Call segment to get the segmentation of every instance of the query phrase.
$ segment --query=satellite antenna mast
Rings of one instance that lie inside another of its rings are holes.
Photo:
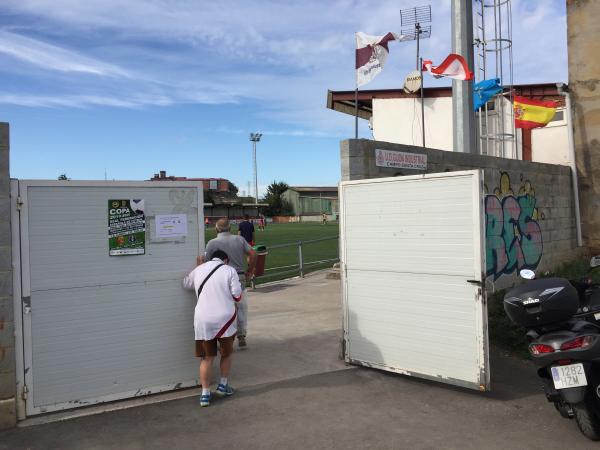
[[[431,6],[427,5],[400,10],[401,22],[401,34],[411,38],[417,42],[416,62],[416,69],[420,71],[420,40],[423,39],[429,38],[431,34]]]
[[[416,70],[420,77],[421,108],[422,136],[422,146],[425,147],[425,131],[424,108],[424,96],[422,70],[422,58],[420,58],[420,40],[431,37],[431,5],[427,5],[400,10],[401,22],[401,34],[405,36],[409,39],[416,40]]]

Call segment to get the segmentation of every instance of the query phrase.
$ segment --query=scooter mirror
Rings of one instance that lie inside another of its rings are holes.
[[[594,268],[600,266],[600,256],[593,256],[590,261],[590,268]]]
[[[522,269],[519,273],[522,278],[526,279],[531,280],[535,278],[535,273],[533,270],[527,269]]]

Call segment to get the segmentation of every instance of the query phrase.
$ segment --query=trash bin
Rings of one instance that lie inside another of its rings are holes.
[[[254,276],[257,277],[264,275],[266,257],[268,254],[267,248],[265,245],[257,244],[253,248],[256,253],[256,258],[255,271]]]

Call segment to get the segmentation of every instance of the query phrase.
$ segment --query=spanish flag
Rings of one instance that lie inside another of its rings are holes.
[[[515,126],[517,128],[530,129],[539,127],[543,127],[549,123],[555,115],[557,103],[553,101],[538,101],[518,96],[514,96],[514,102]]]

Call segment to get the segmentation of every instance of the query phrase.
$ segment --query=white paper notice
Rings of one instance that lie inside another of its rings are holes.
[[[161,238],[176,237],[187,236],[187,214],[173,214],[171,215],[155,215],[156,237]]]

